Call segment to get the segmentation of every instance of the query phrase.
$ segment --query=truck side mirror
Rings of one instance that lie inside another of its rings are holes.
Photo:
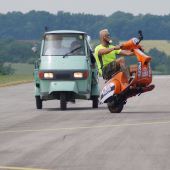
[[[96,61],[93,53],[94,53],[94,50],[90,49],[90,55],[91,63],[94,64],[95,64]]]
[[[91,39],[91,38],[88,34],[87,39],[88,43],[90,43]]]
[[[38,49],[37,45],[36,45],[34,46],[33,46],[31,50],[35,53],[37,53]]]

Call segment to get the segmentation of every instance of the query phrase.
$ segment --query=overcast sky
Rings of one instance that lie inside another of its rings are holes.
[[[6,13],[10,11],[20,11],[24,13],[29,11],[32,10],[42,10],[47,11],[51,13],[56,13],[61,10],[67,12],[75,13],[82,12],[80,13],[100,14],[109,15],[116,11],[121,11],[128,12],[132,13],[136,15],[140,13],[142,14],[146,14],[147,13],[161,15],[170,14],[170,0],[0,0],[0,13]]]

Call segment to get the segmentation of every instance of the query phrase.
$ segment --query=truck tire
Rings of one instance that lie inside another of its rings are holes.
[[[92,103],[92,107],[94,108],[98,108],[98,96],[93,96]]]
[[[41,96],[35,96],[36,102],[36,108],[38,109],[42,109],[42,101],[40,97]]]
[[[61,93],[60,96],[60,106],[61,110],[66,110],[67,108],[67,98],[66,93]]]

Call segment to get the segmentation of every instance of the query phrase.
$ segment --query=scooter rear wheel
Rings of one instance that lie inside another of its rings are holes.
[[[112,105],[114,104],[108,103],[108,108],[111,113],[119,113],[123,110],[124,104],[122,104],[122,103],[117,106]]]
[[[60,106],[61,110],[66,110],[67,108],[67,102],[66,93],[61,93],[60,96]]]

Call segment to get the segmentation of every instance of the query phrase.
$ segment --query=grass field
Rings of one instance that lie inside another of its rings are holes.
[[[162,40],[145,40],[141,42],[141,45],[143,45],[145,50],[148,51],[153,48],[157,48],[159,51],[163,51],[164,52],[169,56],[170,56],[170,41]]]
[[[0,87],[6,86],[19,84],[33,81],[33,70],[34,66],[30,64],[26,64],[16,63],[18,64],[14,64],[10,65],[15,69],[15,74],[11,75],[4,75],[6,76],[0,75]]]
[[[33,81],[33,77],[29,75],[16,75],[4,76],[0,75],[0,87],[8,86],[13,85],[15,85],[23,83],[31,82]]]
[[[170,41],[164,40],[143,40],[141,43],[141,44],[144,48],[146,52],[153,48],[156,48],[160,51],[165,52],[169,57],[170,55]],[[98,42],[98,40],[94,40],[93,42],[92,40],[92,46],[94,47]],[[120,41],[120,43],[124,42],[125,41]]]
[[[144,48],[147,53],[150,49],[151,49],[155,48],[159,50],[160,51],[164,52],[165,53],[170,57],[170,41],[164,40],[144,40],[140,43]]]
[[[34,65],[32,64],[16,63],[14,63],[13,65],[12,63],[12,68],[16,69],[15,70],[15,74],[18,75],[32,75],[33,73]]]

